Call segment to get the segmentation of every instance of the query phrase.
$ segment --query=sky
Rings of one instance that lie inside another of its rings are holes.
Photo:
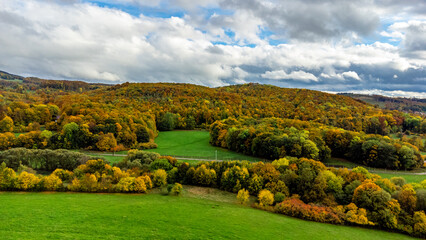
[[[254,82],[292,88],[305,88],[330,92],[378,93],[383,95],[426,98],[426,0],[420,0],[249,0],[98,0],[0,0],[0,70],[20,75],[54,79],[79,80],[90,82],[117,83],[130,82],[166,82],[189,83],[213,87]]]

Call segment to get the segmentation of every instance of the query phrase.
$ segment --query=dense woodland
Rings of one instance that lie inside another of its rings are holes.
[[[75,81],[60,81],[31,78],[24,78],[2,72],[2,78],[0,94],[0,149],[4,150],[15,147],[60,149],[85,149],[109,151],[156,148],[154,140],[159,131],[202,128],[211,130],[211,144],[247,154],[273,160],[285,156],[306,157],[323,161],[331,156],[342,157],[370,166],[394,169],[414,169],[422,166],[422,160],[419,151],[425,151],[425,145],[421,135],[426,132],[426,121],[423,116],[381,109],[349,97],[302,89],[286,89],[267,85],[251,84],[212,88],[187,84],[149,83],[112,85],[91,84]],[[415,133],[418,137],[402,140],[392,140],[386,136],[392,133],[405,134]],[[10,81],[16,85],[3,84]]]
[[[258,201],[253,207],[315,221],[339,224],[372,226],[422,237],[426,237],[426,180],[419,184],[406,184],[403,178],[384,179],[360,167],[351,170],[327,168],[321,162],[332,157],[342,157],[363,165],[382,168],[411,170],[422,167],[423,161],[420,151],[425,151],[424,138],[426,123],[424,116],[392,110],[384,110],[353,98],[303,89],[287,89],[266,85],[250,84],[213,88],[188,84],[150,83],[110,85],[92,84],[75,81],[57,81],[21,77],[0,72],[0,130],[0,190],[30,191],[136,192],[143,193],[151,188],[174,184],[174,192],[179,192],[182,184],[205,186],[238,193],[238,200],[244,204],[249,195],[258,196]],[[157,147],[154,141],[159,131],[197,128],[210,129],[210,144],[246,154],[272,160],[268,163],[230,162],[204,162],[194,165],[178,162],[173,158],[139,150]],[[102,160],[61,149],[81,149],[107,151],[129,150],[127,157],[113,166]],[[396,139],[389,134],[401,136]]]

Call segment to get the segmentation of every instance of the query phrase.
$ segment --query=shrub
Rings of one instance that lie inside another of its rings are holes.
[[[23,191],[30,190],[35,190],[37,186],[40,182],[41,181],[38,177],[33,174],[28,173],[24,171],[18,175],[17,180],[15,183],[15,188],[19,190],[25,190]]]
[[[283,181],[279,180],[275,182],[270,182],[265,185],[265,188],[269,190],[274,194],[278,192],[279,192],[287,196],[289,195],[289,191],[288,188]]]
[[[173,157],[169,156],[161,156],[160,159],[164,159],[168,160],[171,165],[176,166],[177,166],[177,159]]]
[[[406,184],[406,180],[402,177],[392,177],[390,180],[391,182],[400,187],[401,187]]]
[[[153,149],[158,148],[158,145],[156,143],[152,142],[145,142],[143,143],[138,143],[136,146],[136,148],[142,150],[149,149]]]
[[[426,189],[417,189],[416,192],[417,201],[416,210],[422,211],[420,210],[426,211]]]
[[[237,185],[241,186],[242,185],[246,186],[245,185],[249,178],[249,173],[246,167],[232,166],[234,167],[228,168],[224,171],[222,175],[221,182],[222,188],[228,191],[239,192],[237,191],[241,189],[235,186],[237,186]]]
[[[150,170],[153,171],[157,170],[158,169],[163,169],[167,171],[171,170],[173,167],[169,162],[167,159],[161,159],[161,158],[154,161],[150,164]]]
[[[268,206],[273,204],[274,200],[274,194],[273,194],[268,190],[261,190],[258,196],[259,204],[262,206]]]
[[[275,203],[279,203],[285,200],[286,196],[287,195],[281,192],[277,192],[274,196],[274,201]]]
[[[94,174],[86,173],[80,181],[80,185],[81,191],[86,192],[96,192],[98,187],[98,180],[96,176]]]
[[[131,162],[139,160],[140,163],[143,164],[151,164],[151,163],[161,157],[160,156],[158,153],[154,153],[145,151],[135,150],[130,150],[129,149],[128,154],[125,159]]]
[[[373,225],[375,224],[370,221],[369,221],[367,217],[367,213],[366,209],[362,208],[358,208],[354,203],[350,203],[350,204],[346,206],[347,211],[346,214],[346,221],[353,224],[364,225]]]
[[[251,194],[256,195],[258,194],[261,189],[263,189],[263,178],[258,176],[257,174],[253,174],[249,181],[249,186],[248,188]]]
[[[153,186],[152,182],[150,177],[146,175],[140,177],[143,178],[144,181],[147,188],[147,189],[151,189]]]
[[[418,211],[414,213],[414,218],[413,218],[415,223],[414,226],[414,231],[416,236],[421,237],[426,237],[426,216],[424,211]]]
[[[12,190],[15,188],[16,174],[14,170],[5,166],[7,165],[3,162],[0,166],[0,190]]]
[[[78,192],[76,191],[81,191],[81,186],[80,181],[79,179],[75,177],[72,181],[71,184],[70,184],[67,186],[68,190]]]
[[[407,212],[411,214],[413,214],[413,213],[416,208],[417,200],[416,193],[412,186],[409,184],[407,184],[403,186],[401,191],[399,191],[397,195],[397,199],[403,209]]]
[[[237,195],[237,199],[240,204],[246,204],[249,198],[249,193],[246,189],[242,189],[240,190],[239,190]]]
[[[173,168],[168,172],[167,181],[169,183],[174,183],[179,181],[178,178],[179,171],[178,170],[175,166],[174,168]]]
[[[121,178],[117,185],[116,186],[116,191],[121,192],[134,192],[135,190],[135,178],[133,177],[124,177],[126,178]]]
[[[145,181],[145,177],[138,177],[134,179],[134,191],[140,193],[145,193],[147,191],[147,187]]]
[[[344,213],[333,209],[329,207],[322,207],[306,204],[299,199],[295,198],[291,198],[279,203],[275,206],[275,212],[291,216],[313,221],[326,223],[341,224],[343,223],[343,219]]]
[[[62,181],[58,176],[53,173],[52,174],[48,176],[43,179],[43,184],[45,189],[50,191],[54,191],[58,190],[62,188]]]
[[[74,178],[73,173],[73,172],[67,170],[61,169],[57,169],[51,173],[57,176],[63,181],[69,181]]]
[[[171,190],[172,194],[176,195],[177,196],[181,194],[183,188],[181,184],[177,183],[175,183],[172,188]]]
[[[167,175],[166,171],[162,169],[159,169],[155,171],[154,170],[152,182],[155,187],[162,187],[166,185],[167,185]]]
[[[215,170],[206,168],[206,167],[203,163],[201,166],[197,167],[196,171],[195,169],[193,180],[194,178],[194,183],[203,186],[209,186],[213,185],[216,180],[216,174]]]

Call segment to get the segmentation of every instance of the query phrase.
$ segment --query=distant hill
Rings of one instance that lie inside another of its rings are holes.
[[[33,77],[24,77],[8,73],[9,72],[0,71],[0,87],[4,88],[8,88],[17,89],[21,91],[27,90],[31,90],[44,89],[44,88],[60,90],[65,91],[78,91],[91,90],[96,89],[103,86],[107,86],[107,84],[97,84],[89,83],[81,81],[57,80],[49,80]]]
[[[392,110],[398,110],[404,112],[413,113],[417,113],[422,115],[426,115],[426,99],[407,98],[397,97],[389,97],[378,95],[366,95],[362,94],[344,93],[339,93],[339,95],[348,96],[365,102],[374,105],[383,109]]]
[[[5,80],[23,80],[24,78],[24,77],[12,74],[2,71],[0,71],[0,79]]]

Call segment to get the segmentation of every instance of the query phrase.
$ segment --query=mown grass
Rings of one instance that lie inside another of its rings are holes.
[[[216,159],[216,150],[217,152],[217,159],[222,160],[239,160],[260,161],[261,159],[254,157],[241,154],[222,148],[213,146],[209,144],[209,131],[166,131],[158,133],[160,134],[155,140],[159,148],[147,150],[149,151],[156,152],[162,155],[166,155],[186,157],[209,159],[213,160]]]
[[[348,239],[353,240],[360,239],[364,240],[375,239],[413,239],[406,235],[356,227],[340,226],[311,222],[271,213],[234,204],[231,199],[235,194],[199,191],[195,189],[185,191],[183,197],[167,196],[156,193],[142,195],[132,194],[99,194],[77,193],[0,193],[0,204],[5,207],[0,207],[0,235],[2,239],[328,239]]]
[[[389,179],[393,177],[401,177],[405,179],[407,183],[419,183],[426,179],[426,175],[422,175],[406,174],[401,173],[397,172],[391,172],[389,173],[375,173],[377,174],[384,178],[389,178]]]
[[[351,162],[345,159],[339,158],[332,158],[328,160],[323,163],[327,166],[339,167],[354,168],[358,166],[361,166],[365,168],[371,172],[379,175],[384,178],[401,177],[402,177],[409,183],[419,183],[424,180],[426,179],[426,175],[415,175],[415,173],[418,173],[425,172],[425,169],[419,169],[412,171],[396,171],[380,169],[367,167],[356,163]]]
[[[99,154],[96,153],[82,152],[88,155],[97,157],[102,158],[106,160],[111,164],[116,163],[120,161],[125,157],[123,156],[115,156],[111,154],[112,155],[107,154],[103,154],[99,153]]]

